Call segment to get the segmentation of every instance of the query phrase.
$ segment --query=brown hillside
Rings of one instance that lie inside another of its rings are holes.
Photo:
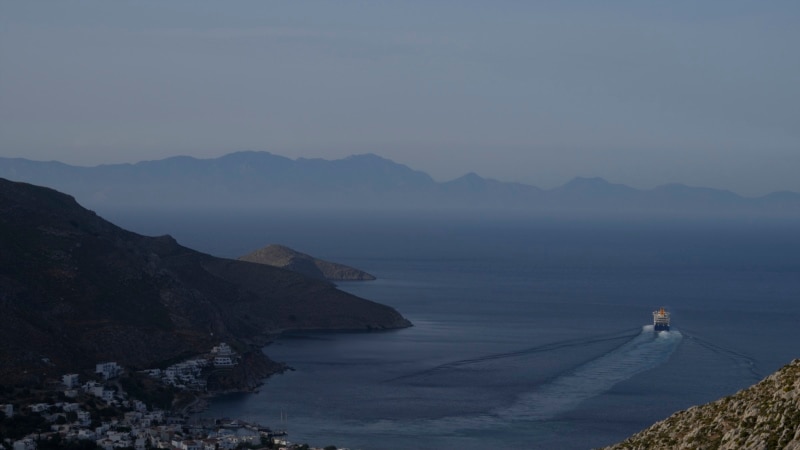
[[[800,450],[800,360],[799,358],[757,384],[733,395],[711,403],[681,411],[618,444],[605,448],[610,450],[679,449],[776,449]]]
[[[313,278],[335,281],[367,281],[376,279],[373,275],[348,266],[319,259],[304,253],[299,252],[288,247],[273,244],[243,256],[239,260],[259,263],[294,271]]]

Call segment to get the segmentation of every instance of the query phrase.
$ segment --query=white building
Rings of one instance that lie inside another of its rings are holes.
[[[213,438],[209,438],[202,441],[203,450],[216,450],[219,446],[219,442],[217,439]]]
[[[98,448],[105,450],[113,450],[115,445],[115,442],[110,439],[106,438],[102,438],[95,441]]]
[[[232,356],[234,353],[230,346],[224,342],[212,348],[211,353],[220,356]]]
[[[96,397],[101,398],[103,397],[103,393],[105,389],[105,387],[101,385],[94,385],[89,392],[90,393]]]
[[[109,403],[113,401],[115,396],[115,391],[107,389],[104,389],[100,397],[106,402]]]
[[[14,409],[13,404],[3,404],[1,405],[0,406],[0,411],[1,413],[2,411],[6,418],[8,418],[13,417],[14,413]]]
[[[232,357],[228,356],[215,356],[214,359],[213,363],[215,367],[232,367],[236,364]]]
[[[143,416],[142,412],[134,411],[130,411],[125,413],[124,414],[124,418],[123,423],[134,425],[140,423]]]
[[[122,367],[115,362],[107,362],[103,363],[96,364],[96,373],[101,375],[105,381],[116,377],[120,375],[122,371]]]
[[[39,403],[28,406],[32,412],[36,413],[40,413],[45,411],[49,409],[50,405],[45,403]]]
[[[36,442],[30,438],[26,438],[21,440],[15,441],[13,444],[13,450],[36,450]]]
[[[67,374],[62,376],[62,382],[67,389],[71,389],[77,387],[79,384],[79,375],[77,374]]]
[[[91,415],[88,411],[84,411],[80,410],[76,412],[78,421],[79,422],[81,426],[87,426],[91,424]]]
[[[101,425],[95,428],[94,432],[96,436],[103,436],[111,427],[111,425],[107,422],[103,422]]]
[[[179,448],[182,450],[200,450],[203,448],[202,447],[201,443],[193,440],[184,440],[179,443]]]
[[[79,403],[64,403],[62,406],[62,410],[65,412],[77,411],[81,408]]]
[[[223,342],[217,346],[213,347],[211,352],[214,356],[213,361],[213,365],[216,367],[232,367],[236,365],[236,353],[232,350],[230,346]]]
[[[160,410],[156,410],[148,413],[144,416],[144,418],[151,421],[152,422],[160,423],[164,422],[164,411]]]
[[[96,435],[94,431],[87,429],[80,429],[77,433],[77,439],[88,440],[94,440],[96,439]]]

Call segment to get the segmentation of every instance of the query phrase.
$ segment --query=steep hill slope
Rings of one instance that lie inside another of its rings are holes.
[[[0,179],[0,356],[0,384],[85,369],[102,360],[113,360],[127,366],[146,367],[188,354],[206,351],[221,341],[228,341],[241,350],[258,349],[270,334],[288,329],[387,329],[411,325],[393,309],[337,290],[328,282],[313,280],[292,272],[260,264],[216,258],[179,245],[170,236],[147,237],[123,230],[78,205],[73,198],[50,189]]]
[[[711,403],[679,412],[618,444],[605,448],[614,450],[631,449],[800,449],[800,360],[799,358],[757,384],[736,394]]]
[[[239,260],[268,265],[294,271],[313,278],[335,281],[366,281],[376,279],[373,275],[348,266],[319,259],[304,253],[299,252],[288,247],[273,244],[260,249],[238,258]]]

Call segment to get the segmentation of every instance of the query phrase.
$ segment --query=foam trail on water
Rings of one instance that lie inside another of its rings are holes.
[[[694,332],[693,331],[684,329],[687,333],[685,337],[690,340],[715,353],[729,358],[740,367],[745,367],[751,375],[754,382],[763,378],[763,376],[756,368],[756,363],[753,358],[746,354],[730,348],[727,348],[704,339]]]
[[[677,347],[683,335],[677,330],[654,333],[652,325],[646,325],[638,336],[614,350],[573,370],[541,386],[537,390],[521,396],[515,404],[508,408],[495,412],[499,416],[514,420],[544,420],[575,408],[583,401],[601,394],[611,389],[615,384],[628,379],[642,372],[652,369],[665,362]]]
[[[530,355],[592,344],[637,336],[640,329],[636,329],[602,335],[550,343],[516,351],[491,354],[482,356],[453,361],[420,371],[396,377],[386,381],[391,382],[406,380],[435,374],[441,372],[467,366],[480,364],[497,360],[521,357]]]
[[[502,428],[518,421],[543,421],[576,408],[581,402],[601,394],[611,389],[614,385],[666,362],[682,340],[682,334],[675,330],[655,333],[652,325],[645,325],[639,334],[629,341],[611,351],[572,370],[564,373],[549,382],[543,384],[533,391],[520,396],[515,403],[508,407],[497,409],[485,414],[466,416],[452,416],[429,420],[421,420],[399,423],[393,420],[383,420],[364,425],[374,431],[383,431],[394,434],[411,433],[425,433],[430,431],[455,433],[468,430]]]

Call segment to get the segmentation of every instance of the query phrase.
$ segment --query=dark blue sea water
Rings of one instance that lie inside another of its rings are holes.
[[[751,385],[800,354],[797,335],[800,318],[800,234],[793,224],[760,223],[749,220],[610,220],[429,216],[363,216],[287,215],[180,215],[152,217],[105,214],[117,223],[147,234],[171,233],[183,244],[221,256],[236,256],[270,243],[282,243],[317,256],[358,267],[378,276],[378,281],[340,284],[343,290],[395,307],[416,325],[410,329],[381,333],[299,333],[286,336],[264,350],[271,358],[289,363],[295,370],[269,379],[257,394],[226,396],[214,401],[206,415],[238,417],[288,429],[291,441],[362,449],[592,448],[616,442],[680,409],[719,398]],[[651,330],[651,312],[662,305],[672,312],[673,330],[656,334]]]

